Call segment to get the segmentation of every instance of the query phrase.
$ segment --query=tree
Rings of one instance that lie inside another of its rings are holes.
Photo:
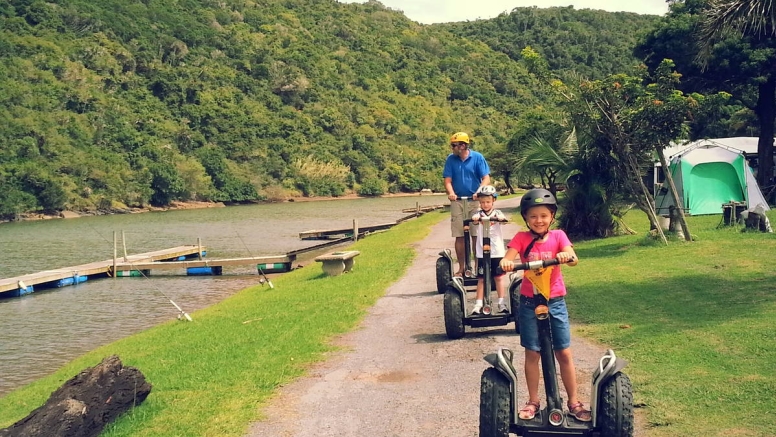
[[[613,75],[599,81],[582,81],[573,88],[560,86],[560,90],[567,98],[566,106],[577,128],[586,132],[590,139],[590,145],[614,160],[613,171],[621,186],[641,210],[645,212],[662,239],[667,242],[656,216],[653,197],[643,182],[643,169],[652,168],[654,151],[660,156],[663,148],[680,136],[685,122],[691,114],[691,109],[697,106],[697,100],[675,89],[680,77],[673,70],[673,63],[665,59],[659,66],[654,77],[648,77],[645,71],[641,77],[622,75]],[[692,239],[683,218],[682,226],[686,240]]]
[[[732,95],[731,103],[745,106],[756,115],[759,134],[758,153],[758,182],[763,186],[768,185],[772,176],[773,156],[774,118],[776,111],[776,40],[773,33],[774,2],[759,0],[678,0],[672,2],[669,14],[636,45],[635,52],[653,70],[665,59],[672,59],[676,64],[677,72],[683,76],[680,89],[686,93],[712,94],[724,90]]]
[[[563,138],[558,140],[536,136],[531,144],[524,150],[522,155],[517,162],[517,169],[522,170],[530,168],[539,173],[542,180],[552,194],[556,197],[559,183],[565,184],[570,177],[578,173],[576,166],[576,159],[579,153],[576,132],[574,128]]]
[[[713,44],[723,39],[733,30],[738,31],[756,52],[765,57],[761,61],[764,68],[763,73],[754,79],[758,89],[758,96],[755,109],[760,125],[760,132],[758,144],[758,181],[761,186],[770,185],[773,179],[774,167],[773,157],[774,123],[776,116],[776,57],[776,3],[772,0],[713,0],[703,16],[700,38],[701,49],[699,57],[706,67],[712,59]]]

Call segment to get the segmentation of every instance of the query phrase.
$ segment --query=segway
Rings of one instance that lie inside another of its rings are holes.
[[[564,414],[563,403],[559,393],[550,327],[550,316],[547,305],[549,293],[549,272],[545,271],[541,276],[546,276],[546,286],[535,297],[537,322],[539,331],[541,364],[546,394],[546,407],[537,412],[532,420],[519,419],[518,384],[518,373],[514,367],[512,350],[502,348],[484,359],[492,366],[484,371],[481,378],[480,419],[479,428],[481,437],[506,437],[511,433],[522,436],[632,437],[634,428],[632,388],[629,378],[622,371],[628,362],[618,358],[612,350],[608,350],[599,361],[592,378],[591,403],[592,422],[579,421],[570,415]],[[514,269],[534,271],[559,264],[558,260],[546,260],[517,264]]]
[[[448,285],[454,276],[456,263],[453,257],[454,250],[445,249],[439,253],[439,257],[436,262],[436,278],[437,290],[439,294],[445,293]],[[472,261],[472,256],[471,237],[469,227],[470,222],[464,221],[464,227],[465,257],[465,269],[463,275],[463,283],[466,289],[470,291],[476,289],[477,280]],[[473,199],[469,197],[457,197],[457,200],[461,200],[464,214],[468,214],[468,201]]]
[[[465,336],[465,326],[479,327],[503,326],[515,321],[515,331],[519,334],[519,325],[517,317],[519,305],[519,288],[522,281],[522,276],[512,275],[508,291],[510,305],[507,313],[493,313],[491,295],[495,287],[491,277],[490,222],[498,221],[504,223],[509,220],[495,220],[488,217],[482,217],[483,247],[484,294],[482,314],[470,314],[470,309],[466,298],[467,286],[464,278],[454,277],[447,285],[444,296],[444,318],[446,333],[449,339],[458,339]],[[470,225],[471,219],[464,221],[465,229]],[[476,291],[476,281],[474,285]]]

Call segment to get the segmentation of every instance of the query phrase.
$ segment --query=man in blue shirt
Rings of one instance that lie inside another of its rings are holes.
[[[448,198],[451,202],[451,229],[452,235],[455,239],[455,250],[459,268],[454,276],[462,276],[465,270],[465,246],[463,228],[463,222],[465,218],[471,218],[478,208],[477,202],[469,201],[467,206],[470,211],[463,211],[463,205],[459,198],[467,197],[471,200],[476,199],[476,194],[481,186],[490,185],[489,167],[483,155],[470,149],[471,140],[466,132],[458,132],[451,136],[450,143],[453,152],[446,159],[443,173],[444,183]],[[471,228],[472,248],[476,243],[476,230]]]

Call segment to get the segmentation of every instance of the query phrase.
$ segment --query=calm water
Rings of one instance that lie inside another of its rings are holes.
[[[310,230],[350,228],[356,218],[360,227],[393,222],[406,215],[401,209],[448,203],[443,195],[270,204],[94,217],[0,224],[0,277],[8,277],[113,258],[113,232],[117,232],[119,244],[124,233],[128,255],[196,243],[199,237],[210,258],[280,255],[321,242],[299,240],[298,233]],[[124,278],[91,280],[75,286],[36,292],[20,298],[0,299],[0,381],[0,396],[53,371],[85,352],[176,317],[178,313],[168,298],[190,313],[215,303],[240,290],[258,283],[259,276],[249,267],[225,267],[223,276],[203,276],[189,277],[174,273],[153,272],[151,278]],[[124,254],[119,245],[118,255]]]

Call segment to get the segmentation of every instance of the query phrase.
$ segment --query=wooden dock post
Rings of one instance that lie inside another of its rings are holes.
[[[201,260],[202,260],[202,256],[201,241],[201,237],[199,237],[197,238],[198,254],[198,259]]]
[[[122,243],[123,247],[124,259],[123,257],[125,264],[128,260],[126,248],[126,246],[125,235],[124,230],[122,230]]]
[[[353,241],[356,242],[358,238],[358,223],[357,219],[353,219]]]
[[[112,276],[115,280],[116,276],[117,256],[117,235],[115,229],[113,232],[113,257],[112,271]]]

